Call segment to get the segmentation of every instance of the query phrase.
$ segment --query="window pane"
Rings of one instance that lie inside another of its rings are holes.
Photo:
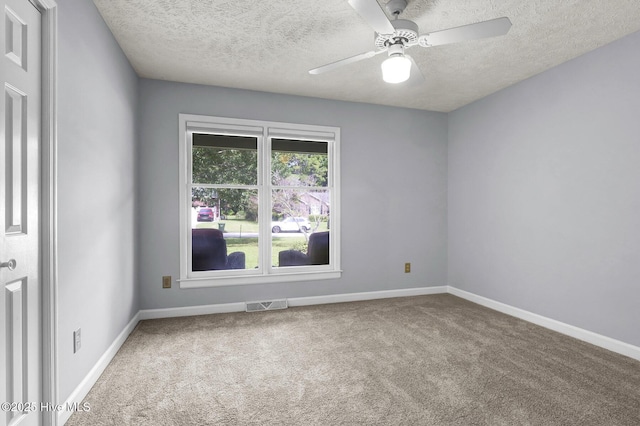
[[[272,195],[272,203],[273,207],[271,228],[272,232],[272,266],[296,266],[329,264],[330,195],[328,191],[309,191],[302,189],[290,190],[273,190]]]
[[[300,141],[294,140],[272,139],[272,184],[279,186],[310,186],[323,187],[328,185],[328,142],[322,142]]]
[[[192,231],[192,271],[236,269],[253,269],[258,267],[259,256],[258,243],[258,197],[257,190],[231,189],[216,189],[197,187],[192,187],[192,213],[191,217]]]
[[[257,139],[253,137],[245,137],[235,136],[194,134],[192,156],[193,174],[192,183],[206,184],[253,185],[257,184]]]
[[[216,189],[197,187],[192,187],[191,220],[191,227],[196,229],[196,225],[201,222],[213,222],[218,220],[220,216],[220,205]]]

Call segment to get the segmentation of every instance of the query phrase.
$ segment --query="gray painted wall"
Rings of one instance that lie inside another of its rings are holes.
[[[60,395],[61,401],[67,398],[112,343],[139,309],[137,282],[136,224],[137,77],[92,2],[88,0],[57,0],[59,7],[58,118],[58,203],[59,341]],[[73,355],[72,332],[82,327],[82,349]]]
[[[236,302],[261,299],[307,296],[446,285],[446,238],[447,114],[360,104],[142,79],[140,83],[140,129],[141,139],[139,182],[141,202],[139,210],[141,309],[147,309]],[[161,276],[166,275],[179,276],[178,134],[178,113],[187,113],[341,127],[342,194],[342,277],[336,280],[196,289],[161,289]],[[412,261],[412,274],[404,274],[403,268],[405,261]]]
[[[640,33],[636,33],[454,112],[449,115],[449,284],[458,288],[635,345],[640,345],[640,157],[640,54]]]

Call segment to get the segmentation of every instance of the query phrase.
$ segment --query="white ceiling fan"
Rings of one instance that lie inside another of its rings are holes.
[[[429,47],[503,35],[507,33],[512,25],[508,17],[504,17],[420,35],[418,25],[412,21],[398,18],[407,6],[407,0],[390,0],[384,7],[395,18],[391,22],[376,0],[348,0],[348,2],[375,31],[375,43],[376,49],[347,58],[310,70],[310,74],[319,74],[333,70],[342,66],[375,56],[384,52],[388,52],[388,58],[382,64],[383,81],[390,83],[400,83],[411,79],[409,83],[416,83],[423,82],[424,78],[412,57],[405,54],[405,50],[414,46]]]

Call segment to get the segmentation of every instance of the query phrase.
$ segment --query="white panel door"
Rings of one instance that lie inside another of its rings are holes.
[[[2,93],[2,112],[0,116],[0,258],[0,354],[0,401],[3,405],[0,414],[0,426],[24,426],[41,424],[42,352],[40,301],[41,294],[40,279],[40,150],[41,128],[41,14],[28,0],[0,0],[1,9],[0,34],[2,54],[0,61],[0,81]]]

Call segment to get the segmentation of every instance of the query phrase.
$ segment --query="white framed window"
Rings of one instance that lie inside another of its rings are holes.
[[[340,189],[339,156],[340,128],[331,127],[184,114],[179,114],[180,212],[180,288],[189,288],[340,278]]]

